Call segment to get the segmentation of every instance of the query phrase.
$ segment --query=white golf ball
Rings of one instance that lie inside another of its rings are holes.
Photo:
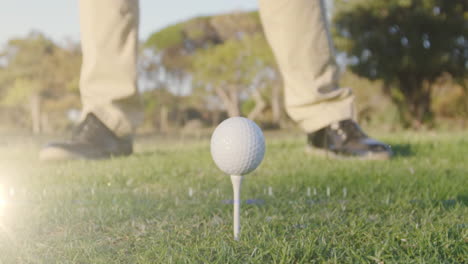
[[[243,175],[248,173],[257,168],[263,159],[265,151],[265,142],[263,134],[260,128],[252,121],[246,118],[240,117],[232,117],[219,124],[213,133],[211,139],[211,154],[214,161],[219,168],[224,172],[231,175]]]

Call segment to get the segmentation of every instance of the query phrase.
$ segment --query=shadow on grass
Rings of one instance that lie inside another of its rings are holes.
[[[465,206],[468,206],[468,195],[466,194],[458,194],[455,199],[437,201],[437,203],[441,204],[443,208],[448,209],[450,209],[454,207],[458,204]]]
[[[409,144],[393,144],[391,145],[394,156],[395,157],[407,157],[415,155],[411,148],[411,145]]]
[[[468,206],[468,194],[459,194],[461,195],[457,195],[456,200],[460,203],[466,205],[464,206]]]
[[[468,194],[458,194],[454,199],[442,200],[424,200],[418,199],[410,200],[409,203],[420,208],[425,209],[423,208],[437,207],[441,206],[443,208],[447,210],[452,209],[458,204],[462,205],[463,206],[468,206]]]

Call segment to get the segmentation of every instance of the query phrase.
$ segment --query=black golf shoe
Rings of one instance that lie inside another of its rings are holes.
[[[308,140],[307,151],[311,153],[334,158],[353,158],[369,160],[389,160],[393,154],[390,146],[374,139],[370,138],[366,135],[355,121],[349,119],[338,122],[332,124],[315,132],[308,134],[307,139]]]
[[[92,113],[87,115],[85,119],[76,129],[72,135],[71,140],[63,142],[52,142],[44,146],[39,153],[39,159],[45,161],[82,159],[104,159],[116,156],[123,156],[132,154],[133,150],[132,140],[127,138],[123,139],[118,137],[103,123]]]

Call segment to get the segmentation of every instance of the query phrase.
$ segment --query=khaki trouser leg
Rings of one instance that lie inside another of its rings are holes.
[[[305,132],[309,133],[324,127],[336,121],[353,118],[354,114],[354,98],[350,89],[338,88],[338,69],[336,64],[331,40],[329,35],[323,2],[319,0],[259,0],[261,16],[265,32],[274,53],[284,80],[285,90],[286,110],[292,119],[298,123]]]
[[[140,112],[137,106],[139,101],[137,91],[137,71],[136,67],[139,14],[139,5],[138,0],[79,0],[80,14],[81,38],[83,56],[80,83],[80,89],[83,106],[83,119],[90,111],[94,114],[119,136],[123,137],[131,135],[139,119]]]

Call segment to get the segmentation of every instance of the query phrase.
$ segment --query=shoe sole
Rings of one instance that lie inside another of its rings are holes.
[[[383,153],[369,153],[368,155],[358,156],[350,156],[340,155],[335,153],[331,151],[324,150],[315,148],[310,146],[306,146],[305,153],[321,157],[339,160],[390,160],[391,158],[391,154],[382,152]]]
[[[87,158],[83,156],[66,150],[61,148],[48,147],[40,151],[39,156],[39,160],[42,161],[58,161],[77,160],[86,160]]]

